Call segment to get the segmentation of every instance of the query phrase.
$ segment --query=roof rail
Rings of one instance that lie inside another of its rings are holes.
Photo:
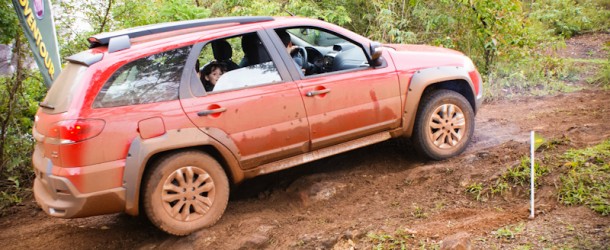
[[[90,44],[89,48],[93,48],[108,45],[111,39],[117,37],[126,36],[130,39],[142,36],[178,30],[211,25],[231,23],[237,23],[241,24],[274,20],[273,17],[263,16],[254,16],[252,17],[231,17],[213,18],[193,20],[172,22],[142,26],[111,32],[102,33],[92,36],[87,39]],[[125,48],[129,48],[130,44],[121,46],[121,47],[128,46]],[[115,48],[115,51],[120,50]]]

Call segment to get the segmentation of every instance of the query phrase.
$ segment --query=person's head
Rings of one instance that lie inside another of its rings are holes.
[[[212,62],[211,62],[205,66],[204,67],[202,71],[204,77],[206,81],[208,81],[210,84],[215,85],[220,77],[221,76],[226,72],[226,67],[222,64],[218,62],[214,61]]]
[[[291,38],[289,33],[285,30],[277,30],[276,32],[289,53],[290,53],[293,45],[291,41]]]

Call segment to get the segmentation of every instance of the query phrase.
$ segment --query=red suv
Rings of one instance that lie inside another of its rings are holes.
[[[340,27],[322,21],[295,17],[229,17],[158,24],[96,35],[89,38],[90,49],[67,58],[68,63],[40,104],[33,133],[36,140],[33,161],[36,177],[34,188],[36,202],[51,216],[66,218],[81,217],[120,212],[136,216],[141,210],[159,228],[171,234],[184,235],[213,224],[221,217],[228,203],[230,183],[237,184],[244,180],[357,148],[398,137],[410,138],[418,151],[431,159],[443,159],[462,153],[473,136],[474,117],[482,99],[481,78],[471,60],[461,53],[447,49],[417,45],[379,44]]]

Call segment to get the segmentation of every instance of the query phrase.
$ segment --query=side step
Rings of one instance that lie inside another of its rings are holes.
[[[317,150],[307,153],[295,156],[274,162],[268,163],[260,166],[252,170],[250,170],[245,173],[247,177],[252,177],[267,174],[310,162],[330,156],[345,152],[387,140],[391,138],[390,132],[382,132],[350,141]]]

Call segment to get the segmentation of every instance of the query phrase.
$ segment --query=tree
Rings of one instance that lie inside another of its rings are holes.
[[[16,15],[10,2],[0,5],[1,25],[0,42],[12,44],[12,57],[16,60],[10,60],[16,62],[13,66],[15,70],[12,76],[0,77],[0,208],[10,204],[20,201],[25,187],[29,187],[33,175],[30,162],[31,151],[34,141],[31,135],[31,131],[38,102],[46,91],[40,74],[25,67],[24,62],[26,57],[31,56],[24,36],[18,23]]]

